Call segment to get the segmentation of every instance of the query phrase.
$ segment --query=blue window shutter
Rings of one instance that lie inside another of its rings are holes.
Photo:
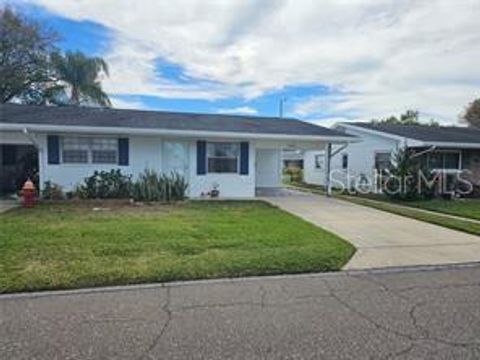
[[[129,139],[127,138],[119,138],[118,141],[118,164],[122,166],[128,166],[129,164]]]
[[[241,142],[240,145],[240,175],[248,175],[249,173],[249,143],[247,142]]]
[[[59,164],[60,162],[60,157],[59,140],[59,136],[55,135],[48,135],[47,138],[47,150],[48,164]]]
[[[198,142],[197,140],[197,175],[205,175],[206,173],[206,141],[199,140]]]

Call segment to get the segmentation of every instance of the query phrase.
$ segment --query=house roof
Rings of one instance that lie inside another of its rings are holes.
[[[293,136],[355,138],[341,132],[291,118],[281,118],[208,114],[157,111],[130,110],[103,108],[60,106],[44,106],[9,104],[1,104],[0,109],[0,124],[40,125],[66,127],[89,127],[97,129],[101,128],[157,130],[187,131],[256,134],[286,135]]]
[[[357,122],[353,123],[344,123],[340,125],[354,126],[358,128],[385,133],[387,134],[420,141],[427,143],[452,143],[452,145],[459,143],[468,144],[480,144],[480,129],[468,127],[442,126],[410,125],[379,123],[372,123]]]

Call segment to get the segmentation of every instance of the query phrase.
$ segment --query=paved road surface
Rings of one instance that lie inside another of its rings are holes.
[[[346,265],[345,269],[364,269],[393,266],[432,265],[480,261],[480,237],[442,227],[371,208],[332,198],[310,194],[293,193],[289,196],[276,196],[264,198],[269,202],[339,235],[356,246],[358,250],[350,262]]]
[[[136,287],[19,297],[0,296],[0,359],[260,359],[480,359],[480,264],[462,268],[422,271],[365,273],[361,272],[245,279]]]

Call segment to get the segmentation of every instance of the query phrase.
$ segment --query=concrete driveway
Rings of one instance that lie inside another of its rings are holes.
[[[399,266],[422,265],[431,265],[480,261],[480,237],[415,220],[371,208],[358,205],[336,199],[311,194],[290,192],[287,196],[279,196],[265,197],[264,199],[279,207],[319,226],[335,233],[357,246],[357,252],[345,268],[350,269],[360,269]]]

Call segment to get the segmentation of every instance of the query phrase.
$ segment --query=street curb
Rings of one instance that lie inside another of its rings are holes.
[[[195,280],[177,281],[158,283],[135,284],[127,285],[86,288],[65,290],[54,290],[5,294],[0,294],[0,300],[32,299],[57,296],[82,295],[126,291],[134,291],[163,288],[209,284],[254,282],[268,280],[277,280],[303,278],[333,277],[340,276],[373,275],[392,274],[416,272],[426,272],[448,270],[457,270],[480,267],[480,262],[469,262],[467,263],[431,265],[424,265],[393,267],[389,267],[366,269],[353,269],[343,270],[336,272],[312,273],[294,274],[272,275],[231,278],[205,279]]]

